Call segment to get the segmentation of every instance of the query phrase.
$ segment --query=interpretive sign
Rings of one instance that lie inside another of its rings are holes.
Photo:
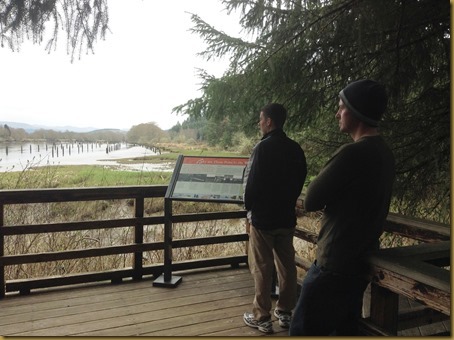
[[[219,201],[224,202],[243,203],[243,182],[244,170],[248,162],[248,158],[236,157],[206,157],[186,156],[180,155],[177,161],[173,175],[166,194],[167,198],[182,200]]]

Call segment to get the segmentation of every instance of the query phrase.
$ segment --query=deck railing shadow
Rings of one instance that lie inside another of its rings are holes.
[[[171,227],[172,223],[178,223],[232,219],[243,219],[247,213],[238,205],[233,205],[230,211],[176,214],[168,213],[168,203],[164,198],[168,186],[152,186],[102,187],[65,189],[2,190],[0,197],[0,275],[2,284],[0,299],[9,293],[27,294],[36,289],[100,281],[120,282],[127,277],[138,281],[149,274],[158,279],[163,273],[167,282],[173,271],[228,265],[236,266],[247,261],[247,251],[231,256],[174,261],[171,252],[177,248],[188,248],[206,245],[248,241],[248,236],[245,232],[231,235],[202,237],[173,240]],[[373,282],[370,303],[370,316],[364,319],[364,333],[372,335],[395,335],[399,329],[450,318],[450,228],[446,225],[390,214],[384,227],[387,232],[420,241],[420,245],[380,250],[371,260]],[[92,201],[111,201],[114,200],[132,200],[134,212],[132,217],[82,221],[69,221],[54,223],[35,223],[15,225],[8,224],[5,214],[7,207],[18,205]],[[7,254],[5,248],[5,238],[21,235],[40,234],[114,228],[132,227],[133,231],[133,242],[125,244],[37,253]],[[121,269],[109,268],[100,271],[11,280],[6,279],[5,268],[11,266],[108,256],[129,253],[132,257],[132,265]],[[397,301],[400,294],[421,303],[425,308],[402,315],[398,310]],[[147,242],[144,237],[144,226],[160,226],[169,225],[161,241]],[[162,214],[145,216],[145,203],[146,199],[162,199]],[[161,251],[165,254],[162,263],[144,265],[144,252]],[[313,244],[317,241],[315,233],[298,226],[294,236]],[[297,266],[307,270],[311,263],[310,259],[297,257]]]

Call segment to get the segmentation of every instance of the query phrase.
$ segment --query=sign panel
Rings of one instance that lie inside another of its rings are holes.
[[[166,197],[183,200],[219,201],[237,203],[243,203],[243,180],[244,170],[248,162],[248,158],[236,157],[204,157],[186,156],[180,155],[177,162],[172,179],[167,192]]]

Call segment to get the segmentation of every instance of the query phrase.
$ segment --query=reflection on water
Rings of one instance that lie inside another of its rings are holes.
[[[120,159],[141,157],[152,155],[156,155],[156,152],[140,146],[135,146],[124,143],[113,144],[101,143],[61,143],[57,144],[37,143],[0,143],[0,172],[15,171],[21,171],[33,167],[53,165],[102,165],[125,169],[143,171],[173,171],[173,165],[167,164],[152,164],[146,163],[125,165],[117,162]]]

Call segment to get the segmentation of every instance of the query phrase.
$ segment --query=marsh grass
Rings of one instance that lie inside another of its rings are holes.
[[[183,223],[175,223],[173,226],[173,235],[174,239],[186,239],[237,234],[243,234],[245,231],[245,221],[241,219],[228,219],[224,220],[203,221]],[[176,261],[235,255],[244,254],[246,245],[244,241],[225,244],[216,244],[184,248],[174,249],[173,255]],[[173,214],[180,214],[201,213],[215,211],[233,211],[243,209],[240,205],[235,204],[215,203],[180,201],[173,202]]]
[[[244,157],[245,155],[240,151],[230,151],[208,146],[205,144],[196,144],[191,145],[180,143],[158,143],[157,146],[164,151],[160,154],[121,160],[120,163],[125,164],[131,164],[144,162],[147,163],[175,163],[179,155],[182,154],[186,156],[195,156],[218,157]]]
[[[87,165],[75,165],[73,166],[48,166],[31,168],[18,172],[4,172],[0,177],[0,189],[21,189],[44,188],[62,188],[85,187],[112,186],[143,185],[152,185],[163,184],[167,185],[170,181],[172,172],[160,171],[134,171],[120,170],[110,167]]]

